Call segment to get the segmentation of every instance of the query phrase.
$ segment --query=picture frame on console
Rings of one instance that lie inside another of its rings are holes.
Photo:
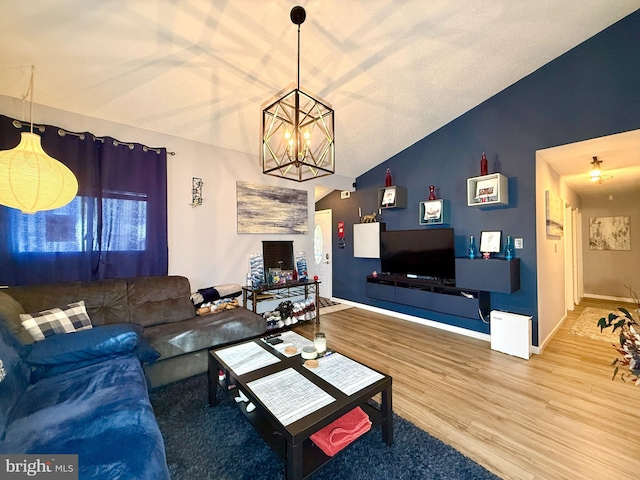
[[[482,254],[484,258],[489,258],[493,254],[501,252],[501,231],[482,231],[480,239],[480,247],[479,249]]]

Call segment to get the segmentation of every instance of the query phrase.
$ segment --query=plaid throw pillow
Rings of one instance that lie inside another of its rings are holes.
[[[24,314],[20,314],[20,318],[24,327],[31,335],[35,341],[43,340],[47,337],[55,334],[72,332],[92,328],[91,322],[86,310],[84,301],[79,301],[60,308],[55,308],[36,313]]]

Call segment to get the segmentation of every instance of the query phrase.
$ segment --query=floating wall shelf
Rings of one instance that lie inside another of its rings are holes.
[[[508,186],[508,178],[498,173],[488,175],[477,177],[467,179],[467,194],[468,206],[476,206],[509,205]]]
[[[419,225],[448,225],[450,222],[450,206],[448,200],[440,199],[434,200],[422,201],[419,205]]]
[[[407,191],[405,187],[397,186],[390,186],[378,189],[378,208],[382,209],[393,208],[407,208]]]

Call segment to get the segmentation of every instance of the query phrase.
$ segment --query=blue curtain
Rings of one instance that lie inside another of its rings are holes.
[[[167,172],[166,149],[150,149],[137,143],[123,144],[110,137],[96,138],[91,133],[71,134],[52,126],[45,126],[44,132],[36,131],[42,138],[43,149],[50,155],[68,166],[78,179],[79,189],[74,201],[61,208],[29,215],[8,207],[0,206],[0,285],[25,285],[41,283],[168,274],[167,219]],[[0,115],[0,150],[14,148],[19,143],[21,130],[15,127],[11,118]]]

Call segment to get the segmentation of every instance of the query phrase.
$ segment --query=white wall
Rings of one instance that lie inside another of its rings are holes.
[[[560,177],[538,153],[536,157],[536,242],[537,264],[538,316],[538,326],[539,344],[541,348],[549,341],[554,332],[564,320],[566,312],[565,291],[565,249],[563,237],[546,236],[546,214],[545,191],[550,190],[564,200],[566,204],[575,208],[579,207],[580,199],[565,183]],[[565,218],[565,224],[571,219]]]
[[[315,274],[312,260],[314,216],[314,181],[299,183],[263,175],[258,154],[248,154],[169,135],[149,131],[43,106],[34,105],[34,123],[52,125],[76,132],[90,132],[97,136],[110,136],[122,141],[142,143],[151,147],[165,147],[176,154],[168,157],[168,216],[169,274],[182,275],[190,279],[192,290],[225,283],[244,284],[250,252],[261,252],[263,240],[294,240],[294,251],[306,251],[310,275]],[[309,231],[308,235],[265,235],[236,233],[236,184],[238,180],[304,190],[308,192]],[[0,95],[0,114],[19,119],[23,118],[21,100]],[[192,177],[200,177],[203,181],[203,205],[195,208],[190,206]],[[354,179],[335,175],[315,181],[342,190],[351,190]],[[247,129],[254,132],[254,125]]]
[[[613,193],[610,200],[609,196],[610,192],[599,185],[595,185],[593,194],[582,196],[583,214],[583,237],[582,242],[584,261],[584,288],[585,296],[598,298],[619,299],[630,299],[631,295],[625,285],[631,286],[636,293],[640,293],[640,190],[636,189],[619,193]],[[610,217],[614,216],[630,216],[631,251],[610,251],[590,250],[589,241],[590,219],[598,217]]]

